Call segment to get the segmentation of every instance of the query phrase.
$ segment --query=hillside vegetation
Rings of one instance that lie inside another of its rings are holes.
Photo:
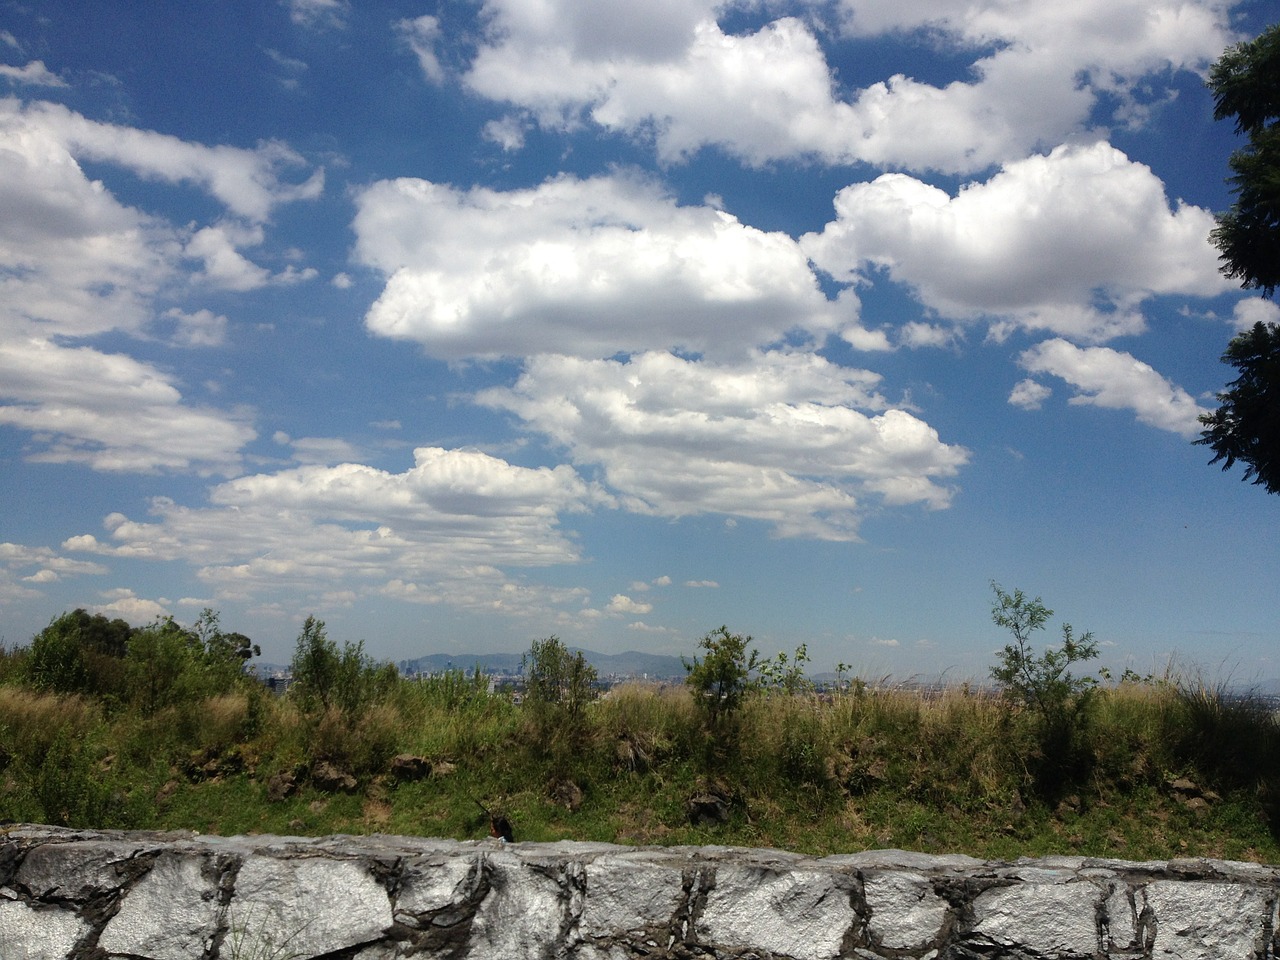
[[[298,639],[292,689],[280,697],[240,670],[253,651],[246,637],[222,633],[212,612],[188,630],[168,620],[139,629],[77,611],[57,619],[28,645],[0,656],[0,818],[98,828],[191,829],[208,833],[322,834],[384,832],[468,838],[489,835],[490,818],[507,817],[518,840],[580,839],[635,844],[719,844],[779,847],[818,854],[888,847],[1002,858],[1058,852],[1146,859],[1199,855],[1280,862],[1274,825],[1280,739],[1269,705],[1170,677],[1084,683],[1060,669],[1058,700],[1038,702],[1009,684],[1006,696],[961,686],[932,694],[848,677],[836,693],[819,694],[806,682],[804,650],[762,662],[746,638],[722,628],[703,638],[684,685],[624,685],[596,697],[591,667],[552,637],[534,644],[525,659],[525,701],[488,692],[486,679],[455,672],[409,681],[349,643],[340,649],[311,618]],[[1023,681],[1035,683],[1037,664],[1024,644]]]

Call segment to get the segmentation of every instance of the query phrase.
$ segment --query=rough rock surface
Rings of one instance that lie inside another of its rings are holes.
[[[535,958],[577,960],[732,958],[739,960],[979,960],[1209,960],[1271,960],[1278,955],[1280,868],[1206,860],[1141,863],[1064,857],[1003,863],[884,850],[816,859],[778,851],[725,848],[628,848],[604,844],[464,842],[390,836],[305,838],[77,831],[38,826],[10,826],[0,833],[0,959],[9,960],[397,960],[401,958]]]

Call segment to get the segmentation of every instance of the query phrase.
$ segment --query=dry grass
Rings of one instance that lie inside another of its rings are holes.
[[[12,758],[38,767],[59,735],[64,734],[74,740],[82,740],[103,723],[102,710],[97,704],[81,696],[41,693],[4,685],[0,690],[0,744]]]

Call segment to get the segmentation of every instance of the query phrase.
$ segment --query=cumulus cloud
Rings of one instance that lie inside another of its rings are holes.
[[[1024,379],[1015,385],[1010,394],[1008,402],[1013,405],[1029,410],[1035,410],[1040,409],[1043,403],[1052,393],[1051,389],[1031,379]]]
[[[653,610],[653,604],[641,601],[636,601],[624,594],[616,594],[611,599],[606,608],[607,612],[619,614],[647,614]]]
[[[72,345],[76,340],[114,331],[184,347],[215,346],[225,342],[227,318],[205,308],[157,307],[181,296],[194,278],[200,286],[240,291],[310,278],[315,271],[290,266],[276,275],[247,261],[237,248],[263,243],[262,221],[279,203],[317,196],[323,181],[319,170],[301,183],[285,182],[280,173],[303,163],[300,157],[279,143],[265,143],[255,150],[203,146],[158,133],[92,121],[59,105],[0,99],[0,246],[0,401],[0,422],[34,433],[31,459],[83,463],[101,471],[189,470],[234,476],[240,469],[240,447],[255,437],[244,412],[197,408],[185,401],[175,380],[152,365],[121,354]],[[208,226],[176,225],[120,203],[102,182],[87,177],[79,161],[90,160],[170,184],[195,184],[226,205],[231,217]],[[204,269],[192,274],[190,260],[202,262]]]
[[[513,605],[523,590],[499,570],[504,566],[534,567],[577,561],[579,548],[559,529],[559,515],[610,504],[610,497],[566,466],[527,469],[475,451],[419,448],[412,467],[398,474],[355,463],[300,468],[241,477],[212,488],[209,506],[194,509],[161,497],[151,503],[152,521],[137,521],[117,512],[104,519],[105,539],[89,532],[66,540],[63,549],[96,555],[191,564],[219,598],[245,598],[284,591],[307,594],[341,585],[420,603],[484,604],[505,597]]]
[[[480,187],[465,191],[422,180],[406,179],[378,182],[358,196],[356,257],[388,276],[386,287],[365,318],[369,329],[380,335],[419,341],[435,356],[447,358],[506,356],[548,352],[593,357],[672,347],[711,354],[742,354],[752,346],[773,343],[798,328],[819,337],[856,328],[856,300],[828,301],[802,252],[792,237],[751,228],[727,213],[708,207],[680,207],[651,180],[616,174],[583,180],[563,175],[532,189],[504,192]]]
[[[936,85],[898,74],[860,89],[843,89],[824,54],[813,24],[797,17],[780,17],[757,28],[728,33],[717,20],[718,15],[757,6],[746,2],[622,2],[603,5],[584,0],[548,0],[534,5],[514,0],[485,0],[483,13],[489,29],[464,79],[475,93],[519,107],[546,128],[571,129],[585,120],[615,131],[652,138],[661,159],[675,162],[706,146],[717,146],[753,165],[796,156],[951,172],[974,172],[1050,143],[1058,143],[1095,122],[1139,122],[1152,101],[1159,101],[1173,71],[1203,69],[1233,37],[1221,6],[1169,0],[1056,4],[1050,0],[1013,4],[1000,0],[950,7],[933,3],[844,3],[844,30],[858,36],[892,35],[942,47],[949,54],[973,57],[952,83]]]
[[[223,203],[231,212],[252,222],[265,221],[277,204],[317,198],[323,190],[324,170],[319,168],[301,182],[284,179],[284,172],[307,166],[302,157],[280,141],[262,141],[255,149],[197,144],[166,134],[90,120],[62,106],[44,102],[22,105],[13,99],[0,100],[0,129],[13,136],[37,135],[55,141],[63,150],[78,158],[116,164],[142,177],[173,184],[186,183],[198,186]]]
[[[1068,338],[1097,341],[1142,331],[1145,324],[1140,307],[1145,300],[1159,294],[1216,295],[1232,287],[1218,270],[1217,254],[1207,239],[1214,222],[1211,212],[1191,205],[1169,205],[1161,181],[1146,167],[1103,142],[1087,146],[1060,146],[1048,154],[1013,162],[985,182],[966,185],[955,196],[904,174],[889,174],[842,189],[836,199],[837,218],[820,232],[803,236],[801,245],[820,268],[842,282],[855,283],[876,268],[913,289],[924,306],[956,320],[992,319],[998,334],[1002,323],[1052,332]]]
[[[21,68],[6,64],[0,64],[0,77],[5,77],[16,83],[28,85],[61,88],[67,87],[67,83],[60,77],[48,69],[42,60],[33,60]]]
[[[167,599],[153,600],[140,597],[130,588],[117,588],[103,593],[105,602],[91,606],[91,612],[113,619],[118,618],[134,624],[151,622],[170,615]]]
[[[418,59],[419,65],[423,72],[432,82],[438,83],[444,80],[444,71],[436,52],[436,45],[442,35],[439,19],[430,15],[423,15],[416,18],[407,18],[396,22],[395,27]]]
[[[240,449],[257,435],[240,415],[185,405],[180,391],[164,373],[122,354],[108,354],[87,347],[69,348],[41,339],[0,340],[0,401],[0,422],[37,434],[39,447],[27,456],[36,462],[83,463],[97,470],[149,472],[194,469],[204,473],[237,474],[240,470]]]
[[[165,312],[164,318],[172,322],[172,331],[167,339],[172,345],[186,347],[208,347],[221,345],[225,342],[228,318],[207,309],[202,309],[189,313],[175,307]]]
[[[869,494],[890,505],[918,503],[937,509],[948,505],[952,491],[936,481],[953,476],[967,460],[967,450],[942,443],[933,428],[905,411],[890,409],[874,391],[876,375],[837,367],[812,354],[767,353],[735,365],[697,362],[654,351],[624,361],[548,356],[533,357],[514,387],[489,389],[478,396],[479,403],[515,413],[527,426],[567,450],[572,463],[601,467],[605,481],[628,510],[671,517],[709,513],[756,519],[772,525],[777,535],[853,541],[863,508],[859,498]]]
[[[1029,372],[1054,375],[1073,385],[1079,391],[1068,401],[1073,404],[1132,410],[1141,423],[1192,438],[1202,429],[1196,418],[1208,411],[1198,405],[1186,391],[1169,381],[1147,364],[1126,353],[1103,347],[1082,348],[1061,339],[1052,339],[1021,353],[1019,363]]]
[[[13,100],[0,100],[0,136],[6,144],[0,152],[0,205],[6,212],[0,220],[0,332],[39,328],[62,335],[86,336],[112,329],[136,331],[148,321],[150,299],[173,278],[177,246],[176,233],[170,226],[119,203],[101,184],[90,181],[55,133],[18,110]]]
[[[97,562],[69,558],[47,547],[35,547],[9,542],[0,542],[0,598],[5,597],[5,584],[13,585],[19,595],[31,595],[31,591],[25,588],[16,587],[16,583],[41,584],[57,582],[66,577],[90,575],[104,576],[108,571],[107,567]]]
[[[1233,310],[1232,323],[1236,330],[1241,331],[1249,329],[1259,322],[1265,323],[1280,324],[1280,304],[1260,297],[1250,297],[1236,303]]]

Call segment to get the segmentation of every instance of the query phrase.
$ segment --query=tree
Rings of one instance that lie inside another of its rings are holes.
[[[55,619],[33,639],[24,667],[26,681],[35,688],[57,692],[108,695],[119,693],[123,682],[122,662],[134,630],[122,619],[109,620],[101,614],[90,615],[84,609],[76,609]]]
[[[1248,135],[1249,144],[1233,153],[1229,161],[1233,174],[1228,180],[1237,198],[1230,210],[1218,216],[1212,239],[1219,249],[1225,275],[1240,280],[1245,288],[1257,288],[1270,297],[1280,282],[1280,123],[1280,22],[1268,28],[1255,39],[1228,48],[1210,70],[1208,84],[1215,98],[1214,118],[1218,120],[1234,118],[1236,133]]]
[[[1200,421],[1206,428],[1195,443],[1209,446],[1216,452],[1210,464],[1223,461],[1223,470],[1229,469],[1238,460],[1246,465],[1242,479],[1264,486],[1269,493],[1280,493],[1280,328],[1276,324],[1259,322],[1230,341],[1222,360],[1239,370],[1240,375],[1228,384],[1229,389],[1216,395],[1221,407],[1201,416]]]
[[[758,652],[751,647],[753,637],[730,633],[725,625],[703,636],[699,643],[705,656],[683,663],[688,674],[686,681],[694,695],[694,702],[700,716],[705,740],[704,761],[709,774],[719,761],[734,756],[738,751],[738,716],[743,703],[753,687],[751,675],[759,663]]]
[[[1249,143],[1232,154],[1229,163],[1233,174],[1228,180],[1237,198],[1230,210],[1217,216],[1217,226],[1210,236],[1221,253],[1222,269],[1227,276],[1270,297],[1280,283],[1280,24],[1276,23],[1254,39],[1228,48],[1211,69],[1208,82],[1215,98],[1215,120],[1234,118],[1236,133],[1247,135]],[[1263,486],[1269,493],[1280,493],[1280,326],[1260,322],[1231,341],[1222,359],[1241,373],[1218,397],[1219,409],[1198,418],[1205,427],[1196,443],[1210,446],[1215,454],[1210,463],[1222,462],[1225,471],[1238,460],[1247,466],[1243,478]]]
[[[377,662],[364,653],[363,640],[353,644],[345,641],[341,650],[327,635],[324,621],[308,615],[299,636],[290,666],[295,688],[290,693],[308,710],[319,707],[322,712],[333,708],[351,715],[357,715],[370,704],[382,698],[395,689],[399,678],[394,664]]]
[[[540,745],[549,752],[557,768],[557,776],[566,773],[573,757],[581,755],[587,739],[586,707],[595,697],[593,685],[597,678],[597,670],[588,663],[581,651],[571,652],[554,634],[544,640],[535,640],[522,658],[521,667],[525,676],[526,706],[532,722],[533,733]]]
[[[128,692],[134,704],[147,716],[167,706],[199,699],[209,692],[204,689],[198,637],[168,616],[134,632],[130,639],[126,659],[129,681]]]
[[[999,664],[991,669],[992,678],[1011,696],[1037,711],[1044,719],[1057,720],[1064,715],[1071,704],[1096,684],[1094,677],[1075,677],[1068,669],[1072,664],[1096,658],[1097,646],[1090,631],[1077,639],[1070,624],[1062,624],[1063,642],[1060,648],[1046,648],[1040,656],[1034,655],[1031,646],[1031,634],[1043,628],[1054,612],[1045,607],[1040,597],[1028,600],[1020,588],[1009,594],[993,581],[992,587],[997,597],[992,609],[993,623],[1013,633],[1013,643],[1005,645],[999,656]]]

